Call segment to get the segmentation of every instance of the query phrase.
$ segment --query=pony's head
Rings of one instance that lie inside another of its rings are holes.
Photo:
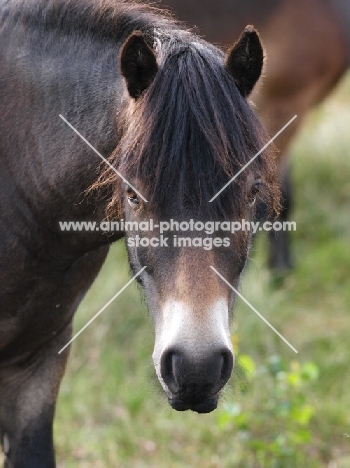
[[[210,201],[224,185],[240,171],[266,143],[267,139],[259,122],[246,100],[260,76],[263,67],[264,53],[257,33],[253,27],[247,27],[238,41],[226,54],[187,32],[181,31],[166,35],[155,31],[149,36],[136,31],[126,41],[121,49],[120,64],[125,83],[125,103],[123,112],[117,117],[122,139],[110,160],[130,183],[126,184],[109,173],[107,179],[114,182],[115,189],[110,208],[119,207],[125,222],[139,223],[153,221],[153,230],[139,232],[136,224],[127,226],[126,235],[130,262],[134,273],[147,266],[139,278],[146,295],[155,330],[154,364],[159,379],[173,409],[209,412],[216,408],[220,391],[229,379],[234,363],[229,327],[235,295],[232,289],[213,271],[212,266],[236,289],[247,258],[251,235],[248,229],[232,232],[230,223],[253,220],[255,200],[259,192],[271,206],[278,198],[274,178],[273,156],[265,150],[214,200]]]

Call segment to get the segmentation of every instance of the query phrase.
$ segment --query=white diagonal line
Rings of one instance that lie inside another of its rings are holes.
[[[84,136],[80,134],[78,130],[71,124],[70,124],[60,113],[59,116],[76,134],[94,151],[111,169],[132,189],[147,203],[147,201],[137,189],[119,172],[111,163],[96,150]]]
[[[281,339],[296,353],[298,353],[298,351],[280,334],[263,316],[245,299],[228,281],[212,266],[209,267],[229,286],[246,304],[264,321]]]
[[[120,291],[108,301],[105,305],[93,318],[89,320],[87,324],[66,344],[58,353],[59,354],[67,348],[84,330],[102,313],[119,295],[147,268],[147,266],[144,266],[132,279],[128,281]]]
[[[253,162],[270,144],[297,118],[297,115],[296,115],[278,132],[277,132],[275,136],[248,162],[245,166],[241,168],[229,182],[223,187],[222,188],[216,195],[209,200],[210,203],[218,197],[235,179]]]

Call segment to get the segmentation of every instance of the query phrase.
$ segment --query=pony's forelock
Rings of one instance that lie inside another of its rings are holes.
[[[262,193],[265,202],[272,211],[278,208],[279,193],[275,178],[275,158],[271,147],[262,152],[249,166],[212,204],[208,202],[265,144],[268,139],[260,122],[251,108],[239,93],[232,78],[223,66],[224,58],[222,52],[186,31],[166,35],[155,30],[153,46],[157,54],[159,69],[154,81],[146,92],[136,101],[128,100],[118,120],[121,131],[121,140],[110,158],[111,163],[131,181],[138,181],[146,194],[151,212],[161,215],[172,204],[184,208],[194,206],[200,216],[227,218],[234,214],[239,217],[246,198],[246,179],[249,173],[262,178],[266,186]],[[118,182],[108,209],[108,215],[120,215],[120,183]],[[114,174],[106,168],[97,185],[117,182]]]

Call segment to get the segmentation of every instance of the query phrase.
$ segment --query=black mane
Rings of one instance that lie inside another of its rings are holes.
[[[277,199],[274,181],[274,158],[269,150],[264,151],[239,178],[226,189],[212,204],[208,202],[225,183],[233,177],[267,142],[267,137],[258,119],[246,101],[240,94],[231,75],[223,68],[224,56],[221,51],[188,32],[162,30],[155,33],[154,45],[159,64],[159,72],[150,87],[136,103],[126,110],[124,118],[125,132],[118,147],[110,160],[120,171],[133,180],[139,180],[147,184],[147,194],[150,210],[156,213],[169,212],[167,205],[180,204],[182,208],[197,206],[199,215],[214,217],[228,217],[233,212],[238,216],[246,195],[246,176],[250,173],[262,178],[266,184],[265,197],[272,207]],[[111,203],[116,206],[118,193]]]
[[[161,27],[171,28],[176,24],[170,14],[151,5],[134,1],[118,0],[40,0],[36,1],[26,0],[7,0],[8,15],[5,8],[5,17],[15,25],[18,21],[45,30],[54,30],[64,34],[79,34],[103,40],[117,42],[120,38],[122,32],[125,37],[137,28],[146,33],[151,30],[155,23]]]

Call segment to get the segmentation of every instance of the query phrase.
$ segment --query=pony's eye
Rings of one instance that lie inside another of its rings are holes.
[[[138,206],[140,202],[138,197],[137,194],[131,189],[129,188],[126,190],[128,198],[128,203],[134,208]]]
[[[249,206],[253,206],[255,204],[256,198],[256,197],[262,188],[263,187],[263,183],[261,179],[256,179],[253,184],[250,190],[248,197],[248,202]]]

